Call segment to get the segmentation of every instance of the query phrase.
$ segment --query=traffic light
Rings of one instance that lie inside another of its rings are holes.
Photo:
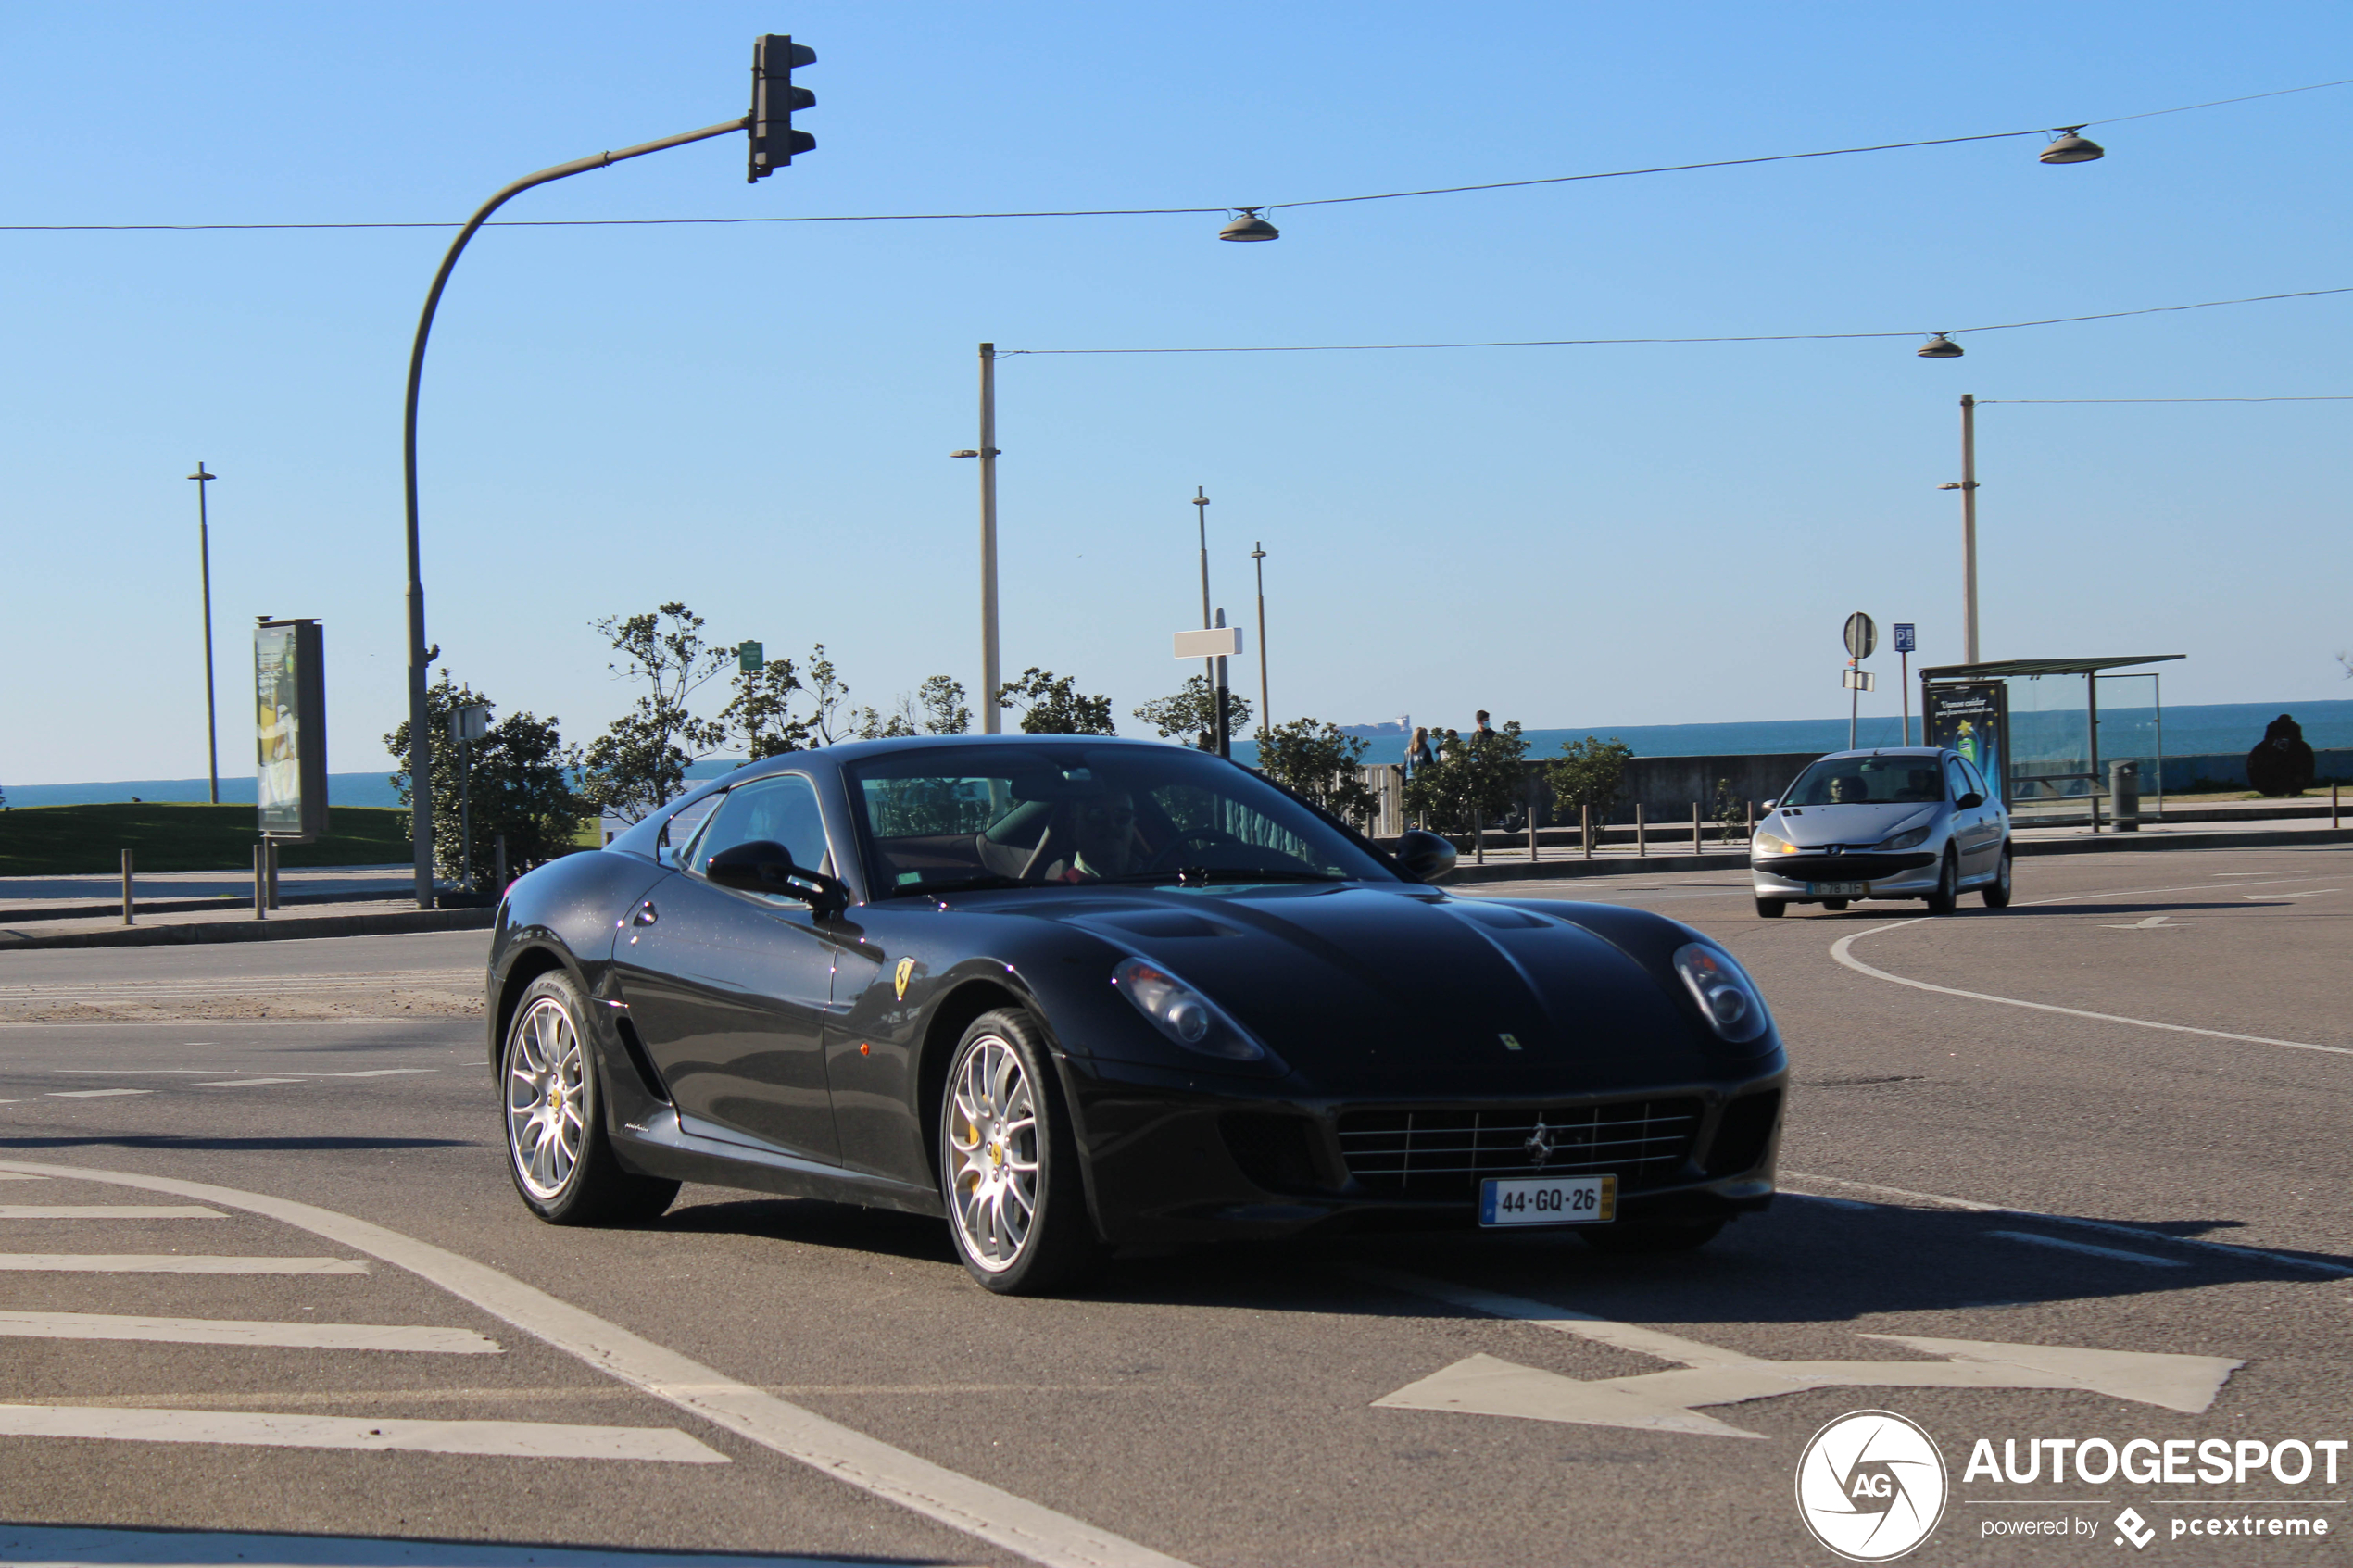
[[[753,88],[749,127],[749,142],[748,182],[756,182],[792,161],[793,154],[812,151],[816,144],[812,134],[792,129],[793,111],[813,107],[815,101],[812,92],[791,84],[794,67],[814,65],[817,56],[812,49],[794,44],[789,35],[764,35],[756,40],[752,69]]]

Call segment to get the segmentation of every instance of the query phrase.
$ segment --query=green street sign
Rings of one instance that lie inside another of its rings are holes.
[[[739,670],[748,672],[759,671],[764,665],[764,646],[760,641],[747,640],[738,645],[737,650]]]

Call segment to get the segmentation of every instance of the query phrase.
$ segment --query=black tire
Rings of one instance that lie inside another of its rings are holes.
[[[558,1225],[616,1225],[648,1223],[667,1210],[680,1189],[680,1182],[635,1174],[622,1168],[607,1136],[596,1051],[588,1043],[585,1022],[590,1012],[585,998],[569,974],[559,969],[536,978],[520,998],[501,1048],[500,1083],[509,1173],[527,1207],[541,1220]]]
[[[941,1189],[957,1253],[977,1283],[1000,1295],[1043,1295],[1066,1289],[1096,1272],[1107,1255],[1088,1211],[1076,1137],[1057,1075],[1035,1019],[1020,1009],[1002,1009],[985,1013],[968,1027],[950,1060],[937,1116]]]
[[[1761,918],[1780,918],[1784,914],[1787,901],[1758,897],[1755,900],[1756,914]]]
[[[2000,909],[2009,907],[2012,897],[2012,851],[2006,842],[1999,855],[1995,877],[1983,887],[1982,892],[1983,902],[1988,909]]]
[[[1623,1255],[1653,1255],[1693,1250],[1706,1244],[1719,1233],[1726,1222],[1716,1220],[1657,1220],[1627,1222],[1584,1227],[1579,1233],[1590,1247],[1605,1253]]]
[[[1821,908],[1830,912],[1842,912],[1849,907],[1849,900],[1844,898],[1831,898],[1822,900]]]
[[[1949,847],[1941,864],[1939,879],[1936,888],[1926,899],[1928,912],[1932,915],[1941,916],[1953,914],[1957,907],[1958,859]]]

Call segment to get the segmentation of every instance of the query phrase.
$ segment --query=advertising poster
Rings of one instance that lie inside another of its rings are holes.
[[[314,620],[265,622],[257,628],[255,644],[257,770],[259,830],[265,836],[307,841],[321,835],[328,827],[321,629]]]
[[[1923,691],[1924,734],[1928,745],[1951,748],[1969,759],[1988,782],[2001,791],[2005,807],[2010,803],[2007,687],[2003,682],[1928,684]]]

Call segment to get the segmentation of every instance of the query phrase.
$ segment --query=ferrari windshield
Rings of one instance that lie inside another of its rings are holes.
[[[1850,804],[1915,804],[1938,802],[1944,798],[1937,756],[1912,755],[1824,758],[1808,768],[1792,787],[1781,804],[1803,807]]]
[[[954,887],[1202,882],[1395,880],[1394,874],[1321,818],[1245,770],[1179,746],[1097,745],[1076,737],[1067,745],[975,743],[969,746],[913,747],[861,760],[845,768],[875,897],[928,894]]]

